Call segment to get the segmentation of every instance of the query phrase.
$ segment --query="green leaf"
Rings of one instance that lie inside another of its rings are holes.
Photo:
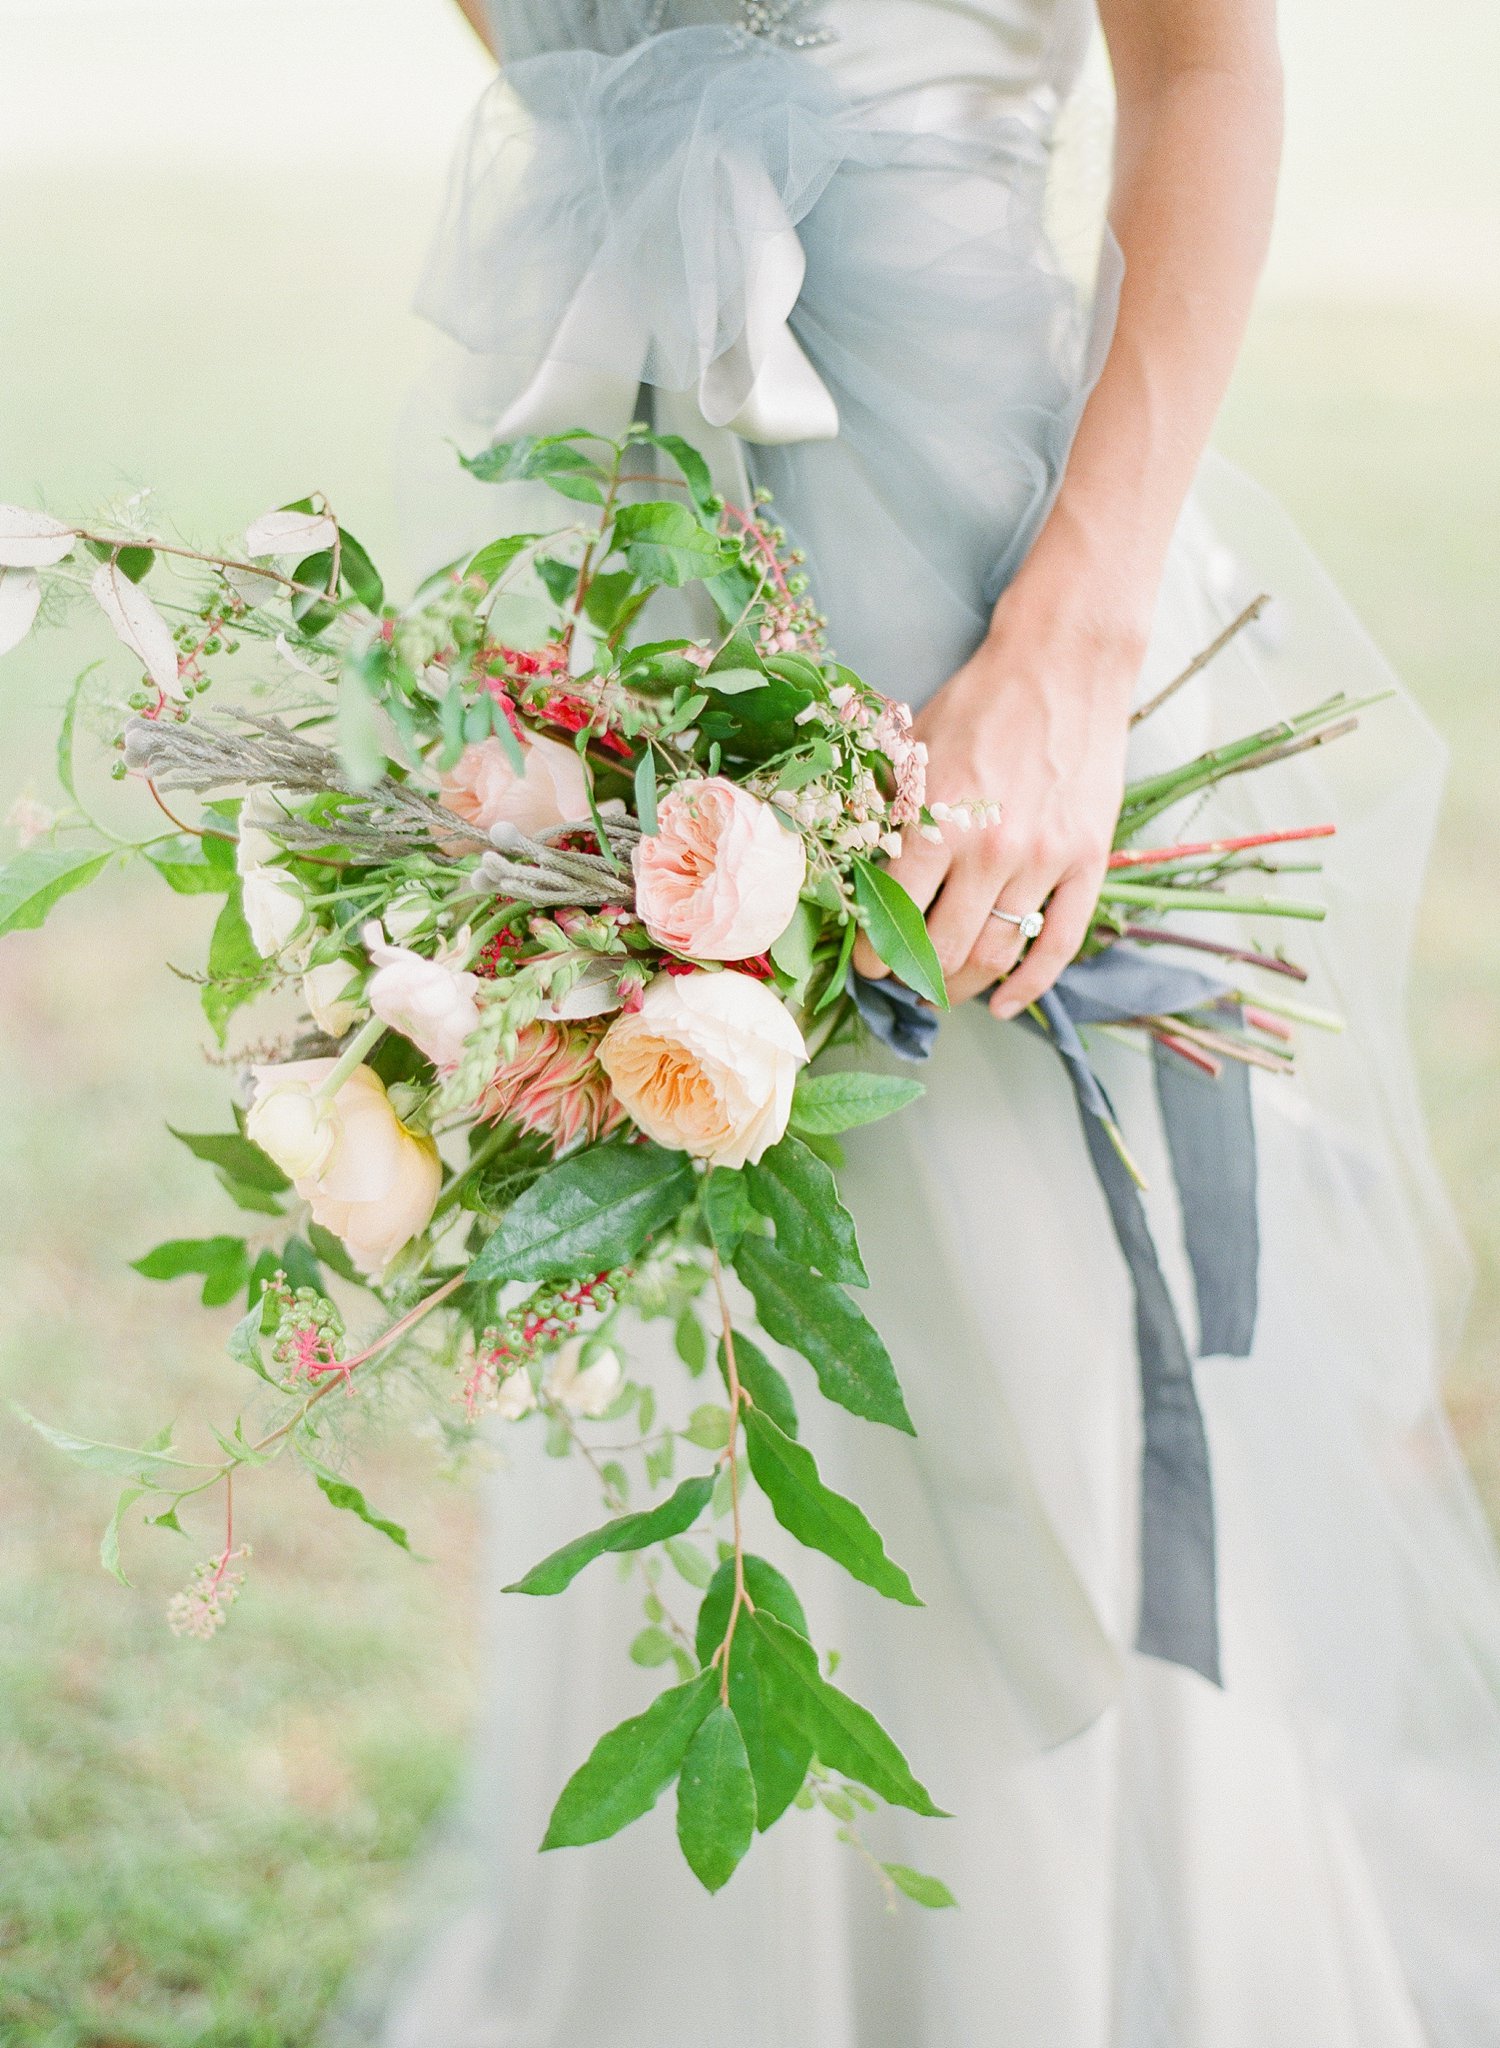
[[[744,1420],[751,1471],[782,1526],[800,1542],[831,1557],[859,1581],[906,1605],[922,1605],[904,1570],[887,1556],[882,1539],[858,1505],[824,1485],[810,1451],[785,1433],[761,1409],[751,1409]]]
[[[698,1406],[693,1411],[687,1426],[682,1432],[687,1441],[702,1449],[717,1451],[726,1448],[730,1438],[730,1419],[728,1409],[720,1404],[712,1403]]]
[[[187,1133],[168,1125],[169,1132],[196,1157],[222,1170],[235,1182],[273,1194],[284,1192],[292,1186],[290,1180],[260,1147],[241,1133]]]
[[[809,1273],[765,1239],[747,1235],[735,1259],[736,1270],[753,1297],[761,1325],[774,1340],[797,1351],[811,1362],[825,1396],[856,1415],[915,1434],[889,1353],[877,1332],[839,1285]]]
[[[77,716],[85,684],[90,676],[103,665],[101,661],[94,661],[81,670],[70,688],[59,729],[55,755],[57,779],[68,797],[76,804],[77,799],[74,760],[74,740]]]
[[[147,1489],[131,1484],[122,1491],[101,1540],[100,1549],[100,1563],[122,1585],[127,1586],[131,1583],[123,1568],[120,1553],[120,1533],[123,1516]]]
[[[657,804],[657,780],[653,748],[648,743],[642,753],[634,774],[634,792],[637,815],[643,832],[648,836],[655,835],[658,829]]]
[[[893,1862],[884,1862],[881,1868],[904,1895],[919,1905],[931,1909],[956,1908],[958,1901],[949,1888],[938,1879],[919,1872],[906,1865]]]
[[[727,551],[722,541],[681,504],[665,501],[650,501],[621,507],[614,518],[614,541],[632,571],[646,581],[676,588],[712,575],[725,566]]]
[[[853,1219],[841,1202],[835,1177],[829,1167],[795,1136],[787,1135],[763,1154],[759,1164],[747,1163],[743,1171],[750,1196],[757,1209],[775,1223],[777,1248],[789,1258],[817,1268],[830,1280],[867,1286],[868,1277],[859,1252]]]
[[[340,563],[343,582],[359,602],[374,612],[379,612],[384,601],[384,588],[382,580],[365,548],[350,532],[340,526]]]
[[[501,536],[481,548],[470,558],[463,571],[464,580],[474,578],[490,586],[526,549],[540,540],[543,536],[527,533]]]
[[[665,1547],[670,1560],[681,1577],[689,1584],[700,1590],[706,1587],[712,1579],[714,1568],[696,1547],[681,1537],[669,1538]]]
[[[320,1262],[341,1278],[353,1284],[368,1288],[370,1284],[369,1276],[363,1273],[354,1265],[341,1241],[322,1225],[312,1222],[307,1227],[308,1240],[315,1255]]]
[[[787,1436],[794,1438],[798,1436],[798,1421],[792,1393],[783,1375],[743,1332],[736,1330],[734,1336],[737,1377],[756,1408],[766,1413]],[[721,1374],[728,1386],[727,1362],[722,1338],[718,1347],[718,1361]]]
[[[861,856],[853,861],[856,901],[865,918],[865,930],[876,953],[902,982],[942,1010],[950,1008],[941,969],[921,912],[904,888],[891,875]]]
[[[737,696],[752,690],[760,690],[766,687],[769,679],[765,671],[747,668],[725,668],[712,670],[712,688],[717,695]]]
[[[45,1424],[14,1403],[14,1412],[48,1443],[83,1466],[147,1488],[171,1489],[176,1483],[175,1475],[185,1472],[200,1472],[205,1468],[172,1455],[158,1445],[138,1449],[83,1438]]]
[[[0,937],[14,931],[40,928],[56,902],[95,879],[111,859],[111,851],[86,842],[63,845],[35,845],[18,853],[0,868]]]
[[[189,1274],[203,1276],[202,1300],[205,1306],[221,1305],[232,1299],[248,1282],[250,1269],[245,1239],[224,1235],[205,1239],[166,1241],[132,1263],[134,1271],[151,1280],[171,1280]]]
[[[508,1592],[538,1595],[559,1594],[594,1559],[607,1553],[636,1551],[685,1532],[709,1504],[713,1483],[711,1477],[696,1477],[683,1482],[668,1499],[652,1509],[624,1515],[570,1541],[532,1568],[522,1579],[503,1588]]]
[[[814,1006],[813,1015],[819,1015],[842,998],[846,991],[848,969],[859,933],[857,922],[851,915],[844,924],[838,953],[826,986]]]
[[[156,558],[153,549],[140,545],[119,545],[89,540],[86,545],[89,552],[100,561],[113,560],[126,578],[133,583],[139,584],[153,567]]]
[[[756,1790],[758,1828],[764,1832],[785,1812],[803,1786],[813,1754],[813,1744],[764,1691],[758,1663],[758,1642],[741,1615],[730,1657],[730,1701],[745,1742]],[[799,1635],[806,1635],[805,1616],[793,1588],[775,1568],[751,1552],[744,1557],[745,1586],[757,1610],[773,1614]],[[727,1559],[714,1576],[700,1609],[697,1626],[697,1653],[705,1666],[725,1634],[733,1586],[733,1559]]]
[[[810,1135],[829,1135],[870,1124],[902,1109],[925,1092],[923,1084],[907,1078],[868,1072],[847,1071],[800,1075],[794,1094],[790,1121],[792,1129]]]
[[[555,435],[547,436],[523,436],[508,442],[497,442],[473,457],[459,457],[463,467],[480,482],[541,481],[568,498],[598,504],[603,502],[599,468],[585,453],[570,445],[571,436]]]
[[[201,838],[179,833],[153,843],[146,851],[145,858],[175,893],[186,895],[227,893],[235,882],[234,847],[231,838],[208,834]]]
[[[224,1043],[228,1021],[234,1011],[263,991],[273,977],[274,969],[256,951],[243,913],[240,882],[236,876],[215,923],[210,940],[207,964],[208,980],[199,992],[202,1009],[220,1043]]]
[[[278,1385],[276,1380],[266,1367],[262,1357],[261,1340],[264,1329],[265,1304],[262,1292],[255,1296],[250,1307],[233,1328],[226,1343],[226,1352],[232,1362],[244,1365],[269,1384]]]
[[[759,1607],[747,1623],[758,1639],[762,1682],[813,1744],[816,1755],[826,1766],[865,1786],[888,1802],[929,1817],[948,1817],[914,1776],[899,1749],[870,1712],[821,1677],[816,1654],[805,1638]]]
[[[696,1876],[711,1894],[722,1888],[750,1848],[757,1824],[755,1787],[744,1739],[732,1710],[721,1703],[704,1719],[693,1738],[682,1764],[678,1787],[677,1832],[682,1853]]]
[[[715,1167],[703,1178],[700,1188],[700,1203],[705,1226],[716,1249],[723,1258],[732,1258],[740,1239],[754,1214],[744,1176],[739,1169]]]
[[[410,1551],[410,1543],[407,1531],[397,1523],[377,1515],[370,1507],[360,1488],[309,1460],[310,1468],[320,1490],[334,1508],[350,1512],[404,1550]]]
[[[631,1642],[629,1649],[630,1660],[643,1668],[657,1668],[673,1659],[675,1647],[672,1637],[663,1629],[657,1626],[648,1626],[640,1631]]]
[[[663,1789],[676,1777],[695,1734],[714,1707],[718,1690],[718,1674],[705,1669],[687,1682],[664,1693],[641,1715],[627,1720],[601,1738],[583,1765],[571,1776],[554,1809],[541,1847],[545,1849],[584,1845],[610,1837],[651,1809]]]
[[[517,1199],[474,1260],[468,1277],[476,1286],[517,1279],[542,1280],[590,1275],[629,1262],[651,1235],[676,1218],[695,1196],[698,1183],[686,1156],[652,1145],[601,1144],[560,1162]]]
[[[707,1337],[693,1307],[688,1306],[681,1311],[674,1328],[674,1349],[692,1377],[701,1376],[707,1361]]]
[[[376,707],[383,693],[387,656],[385,646],[379,642],[344,660],[337,685],[336,742],[340,762],[352,786],[363,791],[373,788],[386,772],[387,755]]]
[[[700,511],[712,517],[718,505],[708,464],[696,448],[681,436],[667,433],[654,433],[646,437],[647,441],[667,453],[678,466]]]

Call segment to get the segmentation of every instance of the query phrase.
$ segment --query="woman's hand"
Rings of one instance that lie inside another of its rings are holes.
[[[1003,808],[998,826],[962,830],[948,823],[938,844],[910,829],[891,871],[923,911],[955,1005],[1000,981],[990,1007],[998,1017],[1011,1018],[1046,991],[1079,951],[1096,904],[1121,804],[1130,699],[1145,647],[1140,630],[1101,624],[1078,610],[1076,594],[1068,611],[1034,601],[1023,576],[997,607],[993,628],[979,649],[916,718],[916,731],[928,746],[928,801],[997,800]],[[1016,927],[991,915],[997,906],[1018,916],[1043,909],[1045,926],[1016,968],[1024,943]],[[886,973],[863,938],[854,958],[862,974]]]

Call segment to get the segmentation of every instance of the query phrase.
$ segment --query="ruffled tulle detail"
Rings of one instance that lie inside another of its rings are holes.
[[[419,303],[467,352],[463,407],[482,431],[539,432],[586,424],[617,431],[640,409],[639,386],[690,397],[698,418],[743,440],[752,480],[774,490],[779,512],[819,564],[820,600],[840,622],[840,652],[877,682],[919,700],[966,654],[1046,510],[1108,331],[1118,267],[1111,262],[1092,306],[1057,266],[1040,225],[1048,155],[1035,130],[1011,114],[974,115],[958,134],[891,125],[890,109],[860,107],[817,65],[729,30],[697,27],[656,35],[612,58],[590,48],[551,52],[511,65],[475,113]]]

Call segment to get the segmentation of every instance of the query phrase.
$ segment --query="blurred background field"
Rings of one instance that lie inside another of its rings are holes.
[[[463,1490],[433,1489],[420,1451],[384,1453],[369,1484],[383,1509],[411,1523],[431,1563],[413,1565],[278,1473],[257,1502],[253,1586],[213,1651],[169,1637],[160,1610],[213,1535],[132,1544],[133,1595],[98,1570],[104,1487],[55,1459],[5,1414],[0,1424],[0,2044],[13,2048],[296,2048],[311,2041],[339,1973],[377,1929],[402,1861],[453,1779],[469,1709],[474,1502]],[[78,507],[150,482],[185,530],[209,536],[317,483],[386,555],[398,537],[389,445],[426,348],[407,307],[453,134],[486,66],[438,0],[0,0],[0,498]],[[1219,441],[1283,497],[1453,746],[1455,772],[1425,920],[1413,1011],[1438,1147],[1477,1254],[1477,1297],[1452,1387],[1453,1413],[1492,1504],[1500,1510],[1500,1168],[1500,931],[1491,907],[1500,837],[1491,780],[1500,745],[1500,174],[1484,83],[1500,58],[1500,20],[1488,0],[1286,0],[1293,129],[1277,258]],[[188,1286],[150,1287],[123,1263],[162,1237],[208,1228],[203,1173],[161,1130],[221,1122],[225,1077],[205,1062],[193,995],[156,963],[191,958],[204,909],[124,880],[64,906],[46,930],[0,947],[1,1392],[57,1419],[137,1440],[176,1413],[190,1436],[225,1396],[217,1329]],[[0,799],[52,796],[50,741],[71,669],[104,648],[83,628],[73,646],[11,657],[0,671],[6,721]]]

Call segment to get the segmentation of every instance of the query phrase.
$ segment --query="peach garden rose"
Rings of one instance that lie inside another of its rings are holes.
[[[797,1072],[809,1057],[799,1029],[784,1005],[764,983],[728,969],[659,976],[646,987],[639,1009],[616,1018],[601,1042],[598,1057],[620,1102],[641,1128],[658,1143],[731,1168],[757,1161],[786,1131]]]
[[[783,823],[771,806],[721,776],[681,782],[665,795],[658,806],[658,831],[641,839],[633,855],[637,911],[653,939],[669,950],[690,958],[735,961],[763,954],[788,927],[806,877],[806,853],[800,834]]]
[[[440,800],[450,811],[485,834],[496,824],[509,824],[530,835],[562,825],[587,821],[591,813],[583,767],[574,749],[538,733],[521,739],[525,768],[518,773],[501,741],[494,736],[467,746],[452,770],[441,778]]]

